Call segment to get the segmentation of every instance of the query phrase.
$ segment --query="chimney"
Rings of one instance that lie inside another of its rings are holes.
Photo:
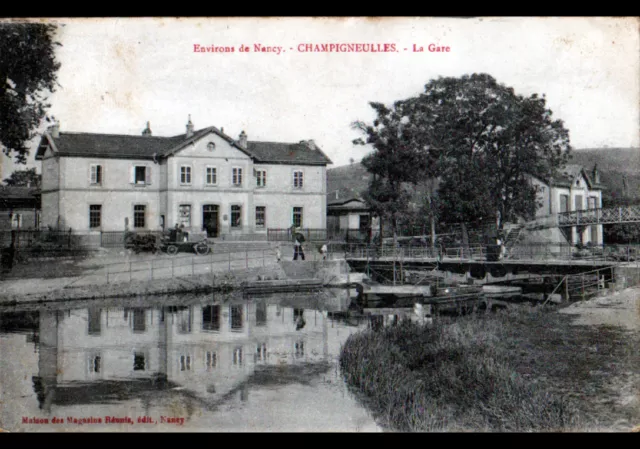
[[[194,127],[192,121],[191,123],[190,113],[189,115],[188,122],[186,126],[186,139],[188,139],[193,136],[194,131]]]
[[[593,169],[592,173],[593,181],[595,184],[599,184],[600,183],[600,179],[599,174],[597,167],[597,163],[595,163]]]
[[[242,148],[246,149],[247,147],[247,136],[244,130],[239,135],[238,143]]]
[[[220,132],[224,134],[224,129],[222,126],[220,129]]]
[[[311,139],[306,142],[307,145],[310,150],[316,150],[318,149],[317,145],[316,145],[314,140]]]
[[[59,138],[59,136],[60,124],[58,120],[54,120],[54,124],[49,127],[48,130],[51,137],[55,138]]]
[[[152,132],[150,128],[150,122],[147,122],[146,128],[142,131],[142,135],[145,136],[152,136]]]

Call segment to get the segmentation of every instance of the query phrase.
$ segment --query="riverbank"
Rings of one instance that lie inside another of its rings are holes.
[[[293,291],[326,287],[343,287],[353,281],[362,279],[362,274],[349,274],[349,268],[344,260],[328,260],[284,261],[255,259],[253,264],[243,255],[242,260],[221,261],[212,257],[187,256],[173,258],[169,256],[152,260],[122,261],[104,266],[92,261],[71,261],[67,270],[78,275],[67,277],[16,278],[3,280],[0,295],[0,306],[12,305],[33,302],[41,303],[55,301],[134,297],[155,295],[162,296],[177,294],[241,291],[251,287],[254,292]],[[132,269],[134,263],[143,265],[143,269]],[[93,267],[81,272],[81,265]]]
[[[636,404],[639,391],[640,354],[637,349],[640,338],[636,330],[616,325],[615,321],[589,322],[580,321],[580,310],[594,312],[595,307],[585,307],[586,303],[598,301],[601,309],[609,309],[622,300],[613,298],[628,297],[632,313],[638,322],[640,290],[636,288],[608,298],[598,298],[564,310],[578,316],[570,316],[552,309],[524,306],[512,307],[500,312],[437,320],[430,327],[404,326],[383,329],[379,332],[366,331],[352,336],[347,340],[341,353],[340,362],[346,381],[361,394],[379,423],[388,430],[397,431],[631,431],[640,421],[640,413]]]
[[[30,286],[30,292],[21,292],[19,287],[12,292],[3,292],[0,296],[0,307],[26,303],[42,303],[59,301],[115,298],[140,297],[158,295],[193,294],[198,293],[227,292],[240,289],[245,282],[262,278],[275,278],[284,279],[286,275],[279,265],[274,265],[263,268],[238,269],[221,273],[205,274],[148,280],[135,280],[98,286],[94,285],[74,285],[67,278],[49,279],[40,279],[38,284]],[[29,283],[29,280],[23,280],[19,283]]]
[[[243,242],[244,250],[240,251],[241,245],[237,243],[224,249],[236,252],[223,252],[222,245],[216,246],[216,251],[204,256],[186,253],[173,256],[162,253],[144,253],[136,254],[131,250],[102,248],[81,256],[42,260],[33,258],[26,264],[15,264],[10,272],[0,274],[0,305],[28,302],[41,302],[66,300],[177,294],[182,293],[202,293],[240,289],[246,283],[271,279],[283,281],[287,279],[299,284],[314,278],[322,280],[323,285],[333,286],[344,285],[348,279],[346,264],[343,260],[322,260],[319,254],[309,253],[309,260],[292,262],[293,252],[291,245],[281,245],[281,261],[276,257],[275,246],[266,242]]]

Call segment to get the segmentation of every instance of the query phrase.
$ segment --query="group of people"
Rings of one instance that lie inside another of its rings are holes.
[[[303,234],[300,229],[292,226],[291,230],[292,232],[292,237],[294,244],[294,253],[293,260],[297,261],[299,256],[302,260],[305,260],[305,256],[303,244],[306,240]],[[326,243],[323,243],[319,250],[322,256],[323,261],[327,259],[327,255],[328,249]],[[281,262],[282,255],[279,244],[276,249],[276,257],[278,262]]]

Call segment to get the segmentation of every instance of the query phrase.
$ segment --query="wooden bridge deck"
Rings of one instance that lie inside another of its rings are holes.
[[[567,266],[587,267],[612,266],[612,261],[593,259],[586,260],[574,259],[549,259],[545,260],[535,259],[505,259],[498,261],[491,261],[469,258],[452,258],[446,257],[441,259],[430,257],[405,257],[401,259],[397,257],[387,256],[374,258],[358,257],[352,257],[347,255],[346,259],[348,263],[356,263],[383,264],[392,263],[408,265],[409,264],[439,265],[454,264],[478,264],[490,266],[530,265],[533,266],[556,266],[560,267]]]

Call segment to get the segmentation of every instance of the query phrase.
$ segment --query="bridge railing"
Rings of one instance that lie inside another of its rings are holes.
[[[640,245],[619,245],[589,246],[579,249],[575,245],[563,244],[538,244],[520,245],[507,249],[500,255],[500,249],[495,245],[470,245],[466,247],[438,247],[434,252],[429,245],[415,245],[395,248],[391,245],[377,246],[358,244],[345,244],[340,246],[340,251],[350,258],[373,259],[383,258],[432,259],[444,260],[449,259],[507,261],[525,260],[527,261],[566,260],[590,262],[596,263],[607,262],[615,263],[640,261]]]
[[[613,208],[603,208],[580,210],[576,211],[564,212],[558,214],[558,226],[572,226],[609,223],[617,223],[640,222],[640,205],[634,206],[628,206]]]

